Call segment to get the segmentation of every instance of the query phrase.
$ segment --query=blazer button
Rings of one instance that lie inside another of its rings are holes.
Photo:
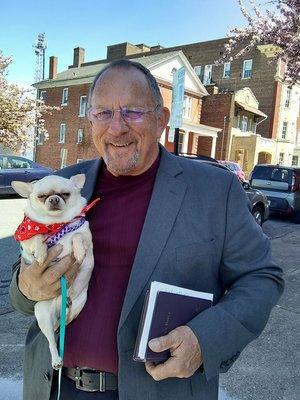
[[[43,375],[44,380],[49,381],[50,381],[50,376],[49,372],[45,372]]]

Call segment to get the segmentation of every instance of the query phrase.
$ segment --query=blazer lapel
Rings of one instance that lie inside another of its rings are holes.
[[[177,163],[176,159],[165,150],[161,148],[161,159],[159,168],[155,182],[151,199],[135,257],[128,285],[119,323],[119,330],[120,330],[132,308],[148,281],[158,261],[162,251],[169,236],[180,208],[186,189],[187,185],[175,177],[182,172],[181,166]]]

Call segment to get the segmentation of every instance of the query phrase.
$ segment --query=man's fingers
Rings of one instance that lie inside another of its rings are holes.
[[[163,336],[150,340],[148,344],[151,350],[157,352],[161,352],[168,349],[173,348],[175,348],[179,346],[181,342],[180,337],[177,331],[173,330],[167,335]]]
[[[44,278],[46,282],[50,285],[59,280],[62,275],[66,274],[70,267],[72,265],[75,263],[75,259],[74,259],[73,255],[67,255],[53,265],[48,268],[44,273]]]
[[[178,362],[176,358],[171,357],[164,363],[156,365],[154,363],[148,362],[145,363],[145,367],[147,372],[152,376],[154,380],[158,381],[171,377],[180,377],[180,371],[178,368]]]
[[[79,263],[76,261],[75,261],[71,268],[64,274],[65,278],[66,278],[68,287],[69,287],[72,285],[78,274],[80,267]]]

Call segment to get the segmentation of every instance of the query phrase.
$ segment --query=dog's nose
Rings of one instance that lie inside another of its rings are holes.
[[[53,196],[49,198],[49,202],[53,205],[57,205],[59,203],[60,199],[58,196]]]

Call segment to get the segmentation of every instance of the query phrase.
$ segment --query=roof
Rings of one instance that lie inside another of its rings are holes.
[[[263,113],[263,112],[258,109],[257,109],[254,107],[252,107],[247,104],[237,101],[235,101],[236,104],[243,109],[252,113],[260,116],[263,117],[267,118],[267,115]]]
[[[107,65],[112,61],[103,60],[91,65],[84,65],[80,67],[75,68],[71,68],[62,72],[57,74],[57,79],[47,79],[32,85],[40,89],[51,87],[59,86],[63,86],[67,81],[73,80],[75,84],[91,83],[96,75]],[[147,53],[143,53],[140,57],[126,57],[127,59],[131,59],[142,64],[144,66],[148,68],[164,60],[166,60],[182,52],[180,51],[173,51],[173,52],[153,54],[154,55],[147,55]]]

